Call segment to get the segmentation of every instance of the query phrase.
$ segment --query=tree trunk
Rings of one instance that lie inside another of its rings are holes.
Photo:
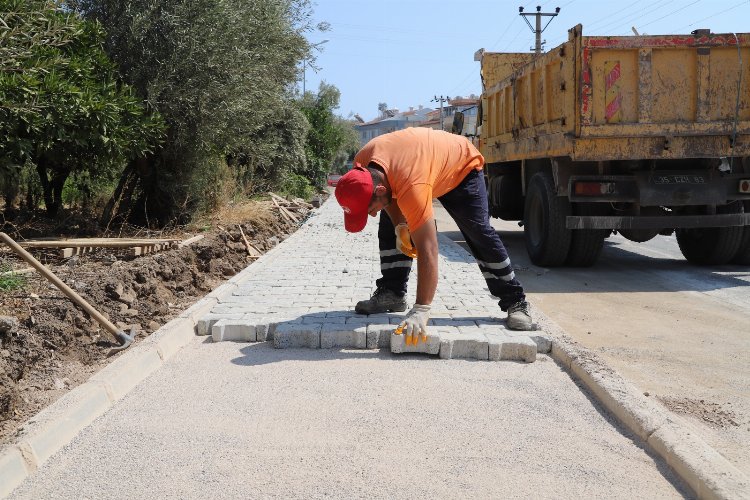
[[[47,172],[47,163],[45,158],[41,157],[37,159],[36,165],[36,169],[38,173],[43,191],[43,198],[45,202],[46,209],[49,213],[53,203],[53,198],[51,186]]]
[[[121,213],[122,203],[123,199],[129,201],[132,196],[132,192],[137,180],[134,176],[133,162],[130,162],[121,175],[119,182],[113,195],[107,203],[100,217],[100,226],[104,228],[106,232],[116,217]]]
[[[37,160],[37,170],[43,190],[43,194],[48,217],[55,217],[60,207],[62,202],[61,198],[64,185],[70,173],[69,169],[59,169],[61,170],[50,169],[47,161],[43,156]],[[50,170],[53,172],[51,181],[48,176]]]
[[[70,174],[69,170],[65,169],[63,170],[56,170],[53,172],[51,184],[52,184],[52,189],[54,208],[54,212],[49,215],[56,216],[62,204],[62,192],[66,181]]]

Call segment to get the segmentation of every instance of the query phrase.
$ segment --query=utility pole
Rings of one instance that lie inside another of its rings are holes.
[[[550,23],[553,18],[558,15],[560,11],[560,7],[556,8],[554,13],[541,13],[541,6],[536,6],[536,13],[524,13],[524,7],[520,6],[519,9],[519,15],[523,17],[525,21],[535,35],[536,41],[535,48],[533,49],[536,54],[541,54],[543,43],[540,36]],[[542,29],[541,20],[542,16],[547,16],[550,18]],[[526,17],[535,16],[535,29]]]
[[[435,95],[431,102],[439,102],[440,104],[440,129],[444,131],[443,120],[443,102],[448,102],[449,100],[449,96],[439,96]]]

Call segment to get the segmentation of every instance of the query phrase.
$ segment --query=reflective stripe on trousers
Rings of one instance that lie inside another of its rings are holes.
[[[409,274],[411,269],[413,259],[400,252],[396,247],[396,240],[395,229],[390,219],[385,210],[381,210],[379,222],[378,235],[380,253],[381,277],[376,282],[377,288],[385,288],[394,292],[398,295],[406,295]]]

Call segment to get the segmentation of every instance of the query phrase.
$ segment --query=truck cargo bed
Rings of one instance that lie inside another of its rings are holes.
[[[488,163],[567,156],[574,161],[594,161],[647,159],[709,158],[750,155],[750,34],[712,34],[702,29],[692,35],[633,36],[623,37],[583,36],[579,25],[570,30],[568,42],[538,57],[528,54],[484,53],[482,58],[483,94],[483,114],[480,147]]]

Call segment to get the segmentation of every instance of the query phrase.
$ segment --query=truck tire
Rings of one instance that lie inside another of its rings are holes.
[[[676,230],[676,237],[680,250],[687,261],[695,265],[721,265],[729,263],[738,254],[743,237],[743,226],[736,227],[690,228]],[[723,207],[717,207],[717,213],[742,213],[742,204],[734,203]]]
[[[541,171],[532,176],[527,190],[524,208],[524,234],[527,251],[533,264],[552,267],[564,265],[571,243],[571,230],[566,228],[566,218],[571,212],[570,204],[567,199],[556,196],[552,179],[546,174]]]
[[[586,229],[572,230],[570,249],[567,258],[566,265],[572,267],[589,267],[595,264],[599,257],[603,248],[605,238],[609,235],[610,230]],[[572,208],[573,214],[581,216],[590,216],[603,215],[601,204],[595,203],[575,203]]]
[[[750,226],[744,226],[740,247],[731,262],[732,264],[746,265],[750,265]],[[750,212],[750,201],[744,201],[744,213]]]

